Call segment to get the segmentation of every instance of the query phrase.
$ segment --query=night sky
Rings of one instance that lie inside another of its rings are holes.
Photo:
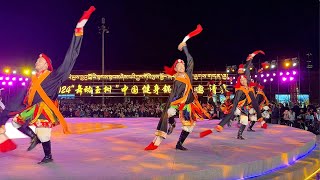
[[[101,70],[101,35],[98,28],[101,24],[101,17],[105,17],[110,33],[106,35],[106,70],[121,70],[136,71],[143,70],[162,71],[164,65],[171,65],[177,57],[185,59],[184,54],[177,50],[177,46],[188,32],[194,30],[197,24],[201,24],[204,30],[200,35],[188,41],[189,51],[195,59],[195,71],[208,70],[225,70],[225,65],[237,65],[243,62],[248,54],[255,50],[260,49],[266,51],[266,56],[257,56],[262,61],[288,57],[294,57],[299,54],[302,60],[306,58],[305,54],[309,52],[313,53],[313,61],[317,65],[319,50],[319,2],[315,0],[302,1],[298,2],[282,0],[236,1],[190,1],[174,0],[170,1],[150,0],[146,1],[102,0],[30,0],[26,1],[16,0],[1,1],[0,21],[2,25],[0,29],[0,52],[1,66],[8,65],[33,65],[39,53],[43,52],[50,56],[55,68],[60,64],[69,45],[75,25],[82,14],[90,5],[94,5],[97,9],[85,27],[85,34],[81,51],[74,69],[79,70]]]

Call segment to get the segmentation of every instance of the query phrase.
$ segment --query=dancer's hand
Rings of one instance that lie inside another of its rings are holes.
[[[182,51],[183,47],[186,46],[187,46],[185,42],[181,42],[178,46],[178,50]]]

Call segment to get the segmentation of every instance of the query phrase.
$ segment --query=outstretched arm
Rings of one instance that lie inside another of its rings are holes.
[[[179,44],[178,48],[181,52],[183,50],[186,55],[187,59],[186,73],[189,75],[190,79],[192,79],[193,70],[194,66],[194,63],[193,58],[189,52],[187,46],[185,42],[183,42]]]
[[[75,27],[75,32],[68,50],[66,54],[63,62],[56,71],[53,72],[53,75],[60,79],[61,83],[67,80],[69,76],[79,54],[83,36],[83,29],[91,14],[95,11],[95,7],[91,6],[87,11],[85,11],[77,24],[76,29]]]

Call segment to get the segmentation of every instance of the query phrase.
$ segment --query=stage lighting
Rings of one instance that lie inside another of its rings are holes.
[[[286,81],[287,79],[288,78],[284,77],[283,76],[282,81]]]
[[[257,78],[257,75],[255,75],[255,78]]]
[[[262,65],[263,69],[269,69],[270,65],[271,64],[267,61],[263,62]]]
[[[283,72],[280,72],[280,76],[284,75],[283,74]]]
[[[27,84],[24,82],[22,82],[22,86],[25,86]]]
[[[273,81],[273,78],[270,78],[270,81]]]
[[[12,80],[15,81],[16,81],[16,77],[13,77]]]
[[[30,69],[24,69],[23,72],[25,75],[29,76],[31,72]]]
[[[268,77],[271,75],[267,74],[265,75]]]
[[[299,62],[298,58],[296,57],[294,58],[292,58],[292,65],[293,67],[297,66],[297,65]]]
[[[0,77],[0,80],[3,80],[3,77]]]
[[[272,69],[276,68],[277,64],[277,61],[276,60],[272,60],[270,65],[271,69]]]
[[[286,72],[286,75],[290,75],[290,72]]]
[[[26,78],[25,77],[25,81],[28,81],[30,79]]]
[[[237,66],[235,65],[234,64],[231,68],[232,72],[235,72],[237,70]]]
[[[10,73],[10,68],[5,68],[4,71],[6,74]]]
[[[264,79],[263,82],[266,82],[267,80],[268,79]]]
[[[290,81],[293,81],[295,79],[292,77],[290,77]]]
[[[3,80],[2,85],[6,85],[6,82],[4,81]]]
[[[273,76],[276,76],[276,73],[273,73]]]
[[[13,83],[11,81],[7,83],[9,84],[7,85],[12,86]]]
[[[30,74],[35,75],[36,73],[36,71],[32,71],[32,73]]]
[[[298,73],[295,71],[292,72],[294,76],[295,75]]]
[[[19,81],[22,81],[22,78],[19,78]]]
[[[226,72],[229,73],[231,69],[231,67],[230,66],[226,66]]]
[[[8,81],[9,79],[9,77],[7,77],[4,79]]]
[[[261,77],[264,77],[264,74],[261,74]]]
[[[18,72],[15,70],[13,70],[12,73],[15,74]]]

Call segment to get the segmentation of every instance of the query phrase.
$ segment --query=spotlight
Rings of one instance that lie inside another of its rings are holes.
[[[7,77],[4,79],[8,81],[9,79],[9,77]]]
[[[4,71],[6,74],[10,73],[10,68],[5,68]]]
[[[32,73],[30,74],[35,75],[36,73],[36,71],[32,71]]]
[[[15,70],[13,70],[12,73],[15,74],[18,72]]]
[[[11,81],[7,83],[9,84],[7,85],[12,86],[13,83]]]
[[[284,75],[283,74],[283,72],[280,72],[280,76]]]
[[[19,81],[22,81],[22,78],[19,78]]]
[[[282,81],[286,81],[287,79],[288,78],[284,77],[283,76]]]
[[[267,61],[266,61],[261,64],[264,69],[268,69],[270,67],[270,63]]]
[[[290,75],[290,72],[286,72],[286,75]]]
[[[270,81],[273,81],[273,78],[270,78]]]
[[[16,77],[13,77],[12,80],[15,81],[16,81]]]
[[[273,73],[273,76],[276,76],[276,73]]]
[[[3,77],[0,77],[0,80],[3,80]]]
[[[255,75],[255,78],[257,78],[257,75]]]
[[[268,79],[264,79],[263,82],[266,82],[267,80]]]
[[[298,73],[295,71],[292,72],[294,76],[295,75]]]
[[[295,79],[292,77],[290,77],[290,81],[293,81]]]
[[[269,74],[266,74],[267,77],[269,77]]]
[[[271,69],[274,69],[277,65],[277,61],[276,60],[272,60],[271,63]]]
[[[26,78],[25,77],[25,81],[28,81],[30,79]]]
[[[23,72],[25,75],[29,76],[31,72],[30,69],[24,69]]]
[[[292,64],[293,62],[292,66],[294,67],[298,65],[297,64],[299,63],[299,61],[297,57],[293,58],[292,59]]]
[[[2,85],[6,85],[6,82],[4,81],[3,80]]]
[[[264,77],[263,73],[262,75],[261,73],[261,77]]]
[[[25,86],[27,84],[24,82],[22,82],[22,86]]]

